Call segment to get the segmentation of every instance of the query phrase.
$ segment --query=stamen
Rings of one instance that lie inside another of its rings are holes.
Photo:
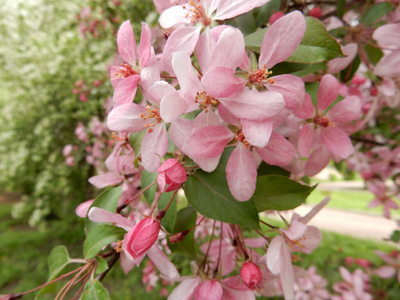
[[[329,119],[318,115],[314,119],[314,123],[323,127],[327,127],[332,126],[332,128],[335,124],[335,123],[330,121]]]
[[[115,249],[117,253],[119,253],[123,251],[123,240],[119,240],[118,239],[117,244],[114,249]]]
[[[196,98],[195,99],[195,103],[200,103],[199,107],[201,110],[205,110],[207,113],[209,110],[209,106],[216,107],[218,106],[219,102],[216,98],[212,97],[207,93],[204,91],[200,92],[197,92]]]
[[[116,68],[117,72],[113,73],[112,75],[116,78],[126,78],[133,75],[138,74],[133,68],[130,64],[126,63],[122,63],[120,68]]]
[[[235,140],[237,140],[239,142],[243,143],[243,144],[245,148],[250,150],[251,145],[249,144],[244,135],[242,131],[241,131],[235,136]]]
[[[162,119],[158,110],[153,108],[149,105],[147,105],[146,108],[147,112],[145,113],[141,113],[139,117],[145,120],[150,119],[155,119],[155,123],[146,123],[145,122],[144,127],[149,129],[146,131],[150,133],[153,131],[152,127],[153,127],[158,123],[162,122]]]
[[[190,18],[190,22],[194,24],[197,23],[201,22],[204,26],[209,26],[212,22],[212,20],[207,16],[203,6],[200,4],[195,4],[195,2],[190,0],[188,8],[187,6],[183,6],[183,7],[187,12],[185,16],[186,18]],[[200,3],[200,0],[197,0],[198,3]]]
[[[258,69],[253,73],[249,75],[249,82],[254,85],[259,84],[257,85],[261,85],[264,83],[274,84],[276,82],[272,79],[267,79],[268,76],[272,74],[272,71],[268,71],[268,70],[264,64],[263,68],[260,68]]]

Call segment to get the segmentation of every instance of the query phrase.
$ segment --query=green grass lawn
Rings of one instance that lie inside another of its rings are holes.
[[[331,200],[327,206],[328,207],[343,209],[352,211],[365,212],[380,215],[382,215],[382,206],[377,207],[373,208],[368,208],[368,203],[374,199],[374,195],[366,190],[347,190],[325,191],[319,190],[318,186],[311,194],[307,199],[306,203],[311,204],[316,204],[320,202],[323,198],[329,195],[331,196]],[[392,216],[400,216],[400,210],[391,210]]]

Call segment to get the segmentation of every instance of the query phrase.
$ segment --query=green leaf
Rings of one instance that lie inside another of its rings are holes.
[[[97,265],[96,269],[95,274],[98,275],[102,273],[108,269],[108,264],[106,260],[98,256],[96,256]]]
[[[294,72],[291,74],[300,77],[302,77],[309,74],[317,74],[321,72],[321,71],[325,71],[327,68],[326,62],[322,62],[320,63],[312,64],[308,65],[305,69]]]
[[[267,210],[287,210],[292,209],[302,204],[308,196],[314,189],[316,186],[311,187],[309,186],[303,185],[286,177],[275,175],[266,175],[262,176],[259,176],[257,180],[256,190],[252,198],[255,203],[257,210],[260,212]]]
[[[89,232],[84,242],[84,255],[86,259],[93,258],[101,251],[103,247],[113,242],[120,240],[122,240],[124,235],[127,232],[121,228],[112,225],[106,224],[100,224]]]
[[[145,188],[151,184],[156,180],[158,173],[156,172],[149,172],[145,170],[142,173],[141,180],[141,184],[142,188]],[[149,205],[151,205],[154,200],[157,185],[154,185],[143,193],[144,196]]]
[[[324,61],[333,59],[339,57],[345,57],[338,42],[331,36],[329,34],[325,27],[318,19],[311,17],[306,17],[306,31],[300,44],[292,55],[286,61],[290,62],[305,63],[316,63]]]
[[[374,65],[376,65],[380,60],[383,56],[383,54],[382,50],[377,47],[367,44],[365,44],[364,47],[364,49],[367,54],[369,61]]]
[[[90,208],[92,207],[96,207],[115,213],[117,208],[118,202],[119,199],[122,193],[122,187],[115,187],[106,190],[98,196],[92,204]],[[86,234],[87,234],[96,227],[100,225],[101,224],[90,221],[87,216],[85,220]]]
[[[258,176],[269,175],[280,175],[282,176],[289,177],[291,173],[277,166],[267,164],[267,163],[263,161],[260,165],[257,171]]]
[[[394,230],[390,237],[390,240],[396,243],[398,243],[400,240],[400,232],[399,230],[395,230],[395,232]]]
[[[96,280],[90,281],[88,282],[85,287],[85,291],[82,293],[81,300],[106,300],[111,299],[107,290],[99,281],[95,279]]]
[[[256,30],[256,26],[252,11],[248,13],[244,14],[238,16],[233,19],[226,22],[226,25],[230,25],[232,26],[240,29],[244,35],[254,32]]]
[[[192,228],[196,225],[197,215],[196,211],[191,207],[189,206],[182,209],[177,212],[175,226],[173,232],[174,234],[188,230]],[[195,257],[195,253],[194,230],[190,231],[181,242],[173,243],[168,242],[168,246],[171,251],[175,253],[185,253]]]
[[[234,147],[229,147],[224,151],[219,164],[215,171],[210,174],[200,170],[197,171],[189,177],[185,184],[185,192],[188,200],[197,211],[207,217],[229,223],[236,224],[251,228],[259,228],[259,221],[258,214],[253,202],[251,200],[243,202],[237,201],[231,194],[227,183],[225,170],[227,162]]]
[[[256,9],[257,13],[256,14],[256,19],[255,17],[257,27],[260,27],[268,23],[271,16],[274,12],[276,12],[280,11],[281,7],[281,0],[272,0],[267,3],[260,7],[261,8]]]
[[[145,130],[140,130],[142,131],[131,133],[129,136],[129,142],[136,156],[137,157],[138,157],[141,151],[141,146],[142,140],[147,131]]]
[[[246,36],[245,37],[245,41],[246,49],[250,50],[251,51],[258,52],[259,54],[260,50],[261,44],[266,32],[267,32],[268,28],[268,27],[255,31],[255,32]]]
[[[340,18],[342,18],[344,14],[345,10],[345,8],[346,0],[337,0],[337,16]]]
[[[174,229],[177,210],[177,206],[176,201],[177,196],[175,196],[175,198],[172,202],[165,215],[161,220],[161,224],[167,231],[171,233]],[[162,193],[159,200],[158,205],[158,209],[161,210],[165,208],[171,199],[173,192],[169,192],[167,193]]]
[[[390,12],[393,11],[394,7],[390,2],[383,2],[381,3],[372,5],[366,12],[362,18],[361,18],[360,22],[367,25],[371,25]]]
[[[48,282],[56,278],[69,263],[70,259],[68,251],[66,247],[61,245],[59,245],[52,250],[48,258],[49,272]]]

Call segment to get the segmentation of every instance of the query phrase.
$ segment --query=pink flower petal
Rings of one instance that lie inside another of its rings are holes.
[[[394,267],[390,266],[382,266],[374,271],[375,274],[382,278],[389,278],[393,277],[396,273],[396,269]]]
[[[113,186],[119,184],[123,179],[121,175],[117,172],[108,172],[108,173],[97,175],[89,178],[88,181],[93,185],[98,188],[103,188],[109,186]]]
[[[111,223],[128,231],[132,228],[133,225],[131,221],[124,217],[119,214],[113,213],[97,207],[92,207],[89,212],[88,217],[91,221],[98,223]]]
[[[212,7],[216,7],[217,9],[216,13],[214,18],[218,20],[223,20],[232,18],[238,15],[243,14],[251,10],[256,7],[258,7],[268,2],[270,0],[254,0],[250,1],[236,0],[220,0],[218,1],[211,1],[215,3]]]
[[[118,31],[117,38],[118,51],[122,58],[131,65],[134,66],[136,65],[136,43],[134,34],[130,21],[126,21],[121,24],[121,25]]]
[[[299,153],[301,157],[309,157],[310,155],[310,151],[313,144],[314,131],[311,124],[307,124],[303,126],[303,127],[300,131],[297,144]]]
[[[163,123],[159,124],[159,125],[152,127],[153,129],[152,133],[147,132],[143,138],[141,148],[142,163],[145,169],[150,172],[155,172],[160,165],[161,164],[160,157],[164,157],[167,151],[169,141],[168,134]]]
[[[193,122],[191,120],[180,118],[179,118],[170,124],[169,133],[171,139],[180,151],[182,151],[183,147],[190,135],[192,131],[193,126]]]
[[[193,160],[202,170],[207,172],[211,172],[215,170],[219,163],[220,157],[221,159],[221,154],[215,157],[194,157]]]
[[[115,103],[115,107],[124,104],[131,103],[136,95],[136,91],[138,83],[139,83],[140,77],[139,75],[132,75],[122,80],[115,89],[113,97],[113,102]]]
[[[267,251],[266,258],[267,266],[271,273],[276,275],[280,273],[282,269],[282,248],[284,244],[284,238],[281,236],[277,236],[272,239]]]
[[[352,43],[345,45],[342,50],[342,52],[348,57],[342,58],[338,58],[328,61],[328,73],[333,74],[338,72],[346,68],[354,59],[357,54],[358,51],[358,47],[356,43]]]
[[[284,166],[289,164],[293,159],[296,151],[292,144],[285,138],[281,135],[277,133],[273,132],[271,136],[270,140],[267,146],[263,148],[257,148],[257,151],[265,162],[272,165]]]
[[[166,280],[171,281],[173,281],[179,278],[179,274],[175,266],[165,254],[158,246],[159,245],[155,244],[148,250],[147,255],[157,268]]]
[[[244,119],[241,119],[243,133],[247,141],[252,145],[260,148],[264,148],[268,143],[270,139],[273,127],[272,121],[256,121]]]
[[[308,159],[306,163],[305,171],[308,177],[309,176],[313,176],[317,174],[324,168],[328,165],[329,162],[331,157],[331,153],[329,152],[325,146],[322,145],[314,149],[311,155]]]
[[[262,67],[266,65],[267,70],[276,64],[285,60],[291,56],[302,40],[306,27],[304,16],[298,11],[290,13],[276,21],[268,30],[265,35],[261,45],[261,49],[259,61],[259,66]]]
[[[245,80],[237,77],[234,75],[234,71],[232,69],[224,67],[217,67],[208,70],[203,76],[201,82],[205,89],[211,96],[216,98],[223,97],[229,97],[232,93],[241,91],[245,84]]]
[[[190,18],[186,18],[186,10],[182,7],[185,5],[175,5],[166,9],[161,15],[159,19],[159,22],[162,28],[170,28],[176,25],[181,23],[185,23],[190,24]],[[164,2],[167,0],[163,0]]]
[[[85,218],[87,214],[90,207],[94,201],[96,199],[90,199],[92,200],[88,200],[82,203],[77,206],[75,211],[77,216],[82,217],[80,218]]]
[[[374,32],[372,37],[378,42],[378,45],[384,48],[393,49],[399,49],[400,47],[400,24],[396,23],[398,24],[388,24],[378,27]]]
[[[255,190],[257,178],[257,170],[255,162],[253,157],[250,151],[248,150],[240,143],[232,152],[227,164],[226,169],[226,174],[229,188],[233,196],[239,201],[246,201],[251,198]]]
[[[182,281],[171,293],[168,297],[168,300],[191,300],[194,291],[198,285],[199,284],[199,280],[196,276],[195,278],[187,278]]]
[[[361,114],[361,103],[360,99],[356,96],[348,96],[338,103],[331,108],[328,112],[326,116],[331,119],[332,122],[336,123],[340,123],[349,122],[354,120],[358,118]]]
[[[375,67],[374,72],[375,75],[383,77],[396,77],[400,76],[400,49],[395,50],[390,53],[385,55],[384,55]]]
[[[117,107],[112,110],[108,116],[107,121],[107,125],[110,130],[120,132],[135,132],[143,130],[145,128],[144,125],[148,122],[140,117],[140,113],[146,113],[145,107],[138,105],[134,103],[127,103],[129,104],[124,104]]]
[[[274,84],[268,84],[267,86],[268,90],[277,92],[281,94],[284,98],[287,108],[294,110],[296,110],[303,102],[305,94],[305,90],[304,83],[302,79],[296,76],[292,75],[281,75],[270,78],[274,80]]]
[[[186,100],[180,96],[180,95],[175,89],[173,92],[165,95],[162,99],[160,105],[160,115],[163,120],[168,123],[172,122],[181,116],[187,109]]]
[[[337,98],[339,89],[339,84],[336,78],[329,74],[323,76],[320,82],[320,85],[317,94],[317,107],[319,111],[325,111],[334,101]]]
[[[147,65],[150,60],[151,54],[151,32],[149,27],[146,23],[142,22],[142,29],[139,48],[139,54],[140,66],[143,68]]]
[[[214,280],[209,280],[204,282],[197,286],[197,287],[194,294],[194,300],[201,300],[205,299],[212,300],[222,300],[223,290],[221,285],[218,281]]]
[[[330,152],[344,159],[346,158],[354,152],[354,149],[349,136],[340,129],[335,127],[327,127],[325,128],[321,128],[321,140]]]
[[[303,119],[307,119],[313,117],[315,113],[315,108],[312,102],[311,96],[307,93],[305,93],[304,99],[299,109],[297,109],[294,113],[296,117]]]

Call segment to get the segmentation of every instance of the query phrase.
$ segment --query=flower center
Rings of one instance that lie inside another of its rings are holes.
[[[320,116],[316,116],[314,119],[314,123],[323,127],[333,126],[335,125],[334,122],[332,122],[327,118]]]
[[[235,136],[235,140],[237,140],[239,142],[243,143],[243,144],[246,149],[250,150],[251,145],[249,144],[244,135],[242,131],[241,131]]]
[[[147,105],[146,108],[147,112],[146,113],[142,113],[141,112],[140,117],[145,120],[150,119],[155,119],[155,123],[146,123],[144,126],[144,127],[149,129],[147,130],[150,134],[153,130],[152,127],[153,127],[158,123],[162,122],[159,111],[158,110],[153,108],[149,105]]]
[[[115,69],[118,71],[112,74],[116,77],[114,78],[126,78],[133,75],[138,74],[133,68],[130,64],[126,63],[122,63],[120,68]]]
[[[118,240],[115,247],[113,248],[115,249],[117,253],[119,253],[123,251],[123,240]]]
[[[195,1],[189,1],[188,6],[183,6],[183,7],[187,12],[185,16],[186,18],[190,18],[190,22],[194,24],[196,23],[200,23],[200,22],[205,26],[209,26],[212,22],[212,20],[206,15],[204,7],[200,4],[196,4]],[[200,3],[200,0],[197,0],[196,2]]]
[[[197,92],[196,98],[195,99],[195,103],[200,103],[199,106],[200,109],[206,111],[206,114],[209,110],[209,106],[216,107],[218,106],[219,102],[217,99],[211,96],[207,93],[204,91],[200,92]]]
[[[264,83],[274,84],[276,82],[272,79],[268,79],[267,77],[273,72],[267,70],[265,65],[264,64],[263,68],[257,69],[256,71],[249,75],[249,79],[248,79],[251,84],[256,85],[256,84],[261,85]]]

